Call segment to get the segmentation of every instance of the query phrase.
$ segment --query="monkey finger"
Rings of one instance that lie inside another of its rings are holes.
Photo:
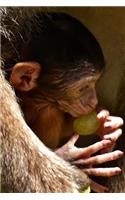
[[[117,150],[113,152],[112,152],[99,155],[85,159],[81,159],[73,162],[73,164],[78,165],[88,166],[90,165],[94,166],[92,165],[96,165],[104,163],[118,159],[122,157],[123,156],[123,152],[118,150]]]
[[[108,110],[103,110],[105,109],[101,110],[97,115],[97,118],[100,120],[105,120],[110,114]]]
[[[105,139],[110,139],[111,141],[111,145],[110,146],[105,148],[100,151],[100,153],[104,153],[109,152],[113,150],[115,146],[115,144],[117,140],[122,134],[122,130],[121,129],[117,129],[117,130],[109,134],[104,135],[103,138],[103,139],[107,140]]]
[[[104,124],[104,128],[110,128],[115,129],[123,125],[124,122],[122,118],[118,117],[110,116],[106,118],[108,119],[107,120]]]
[[[79,134],[75,133],[74,133],[72,137],[71,137],[67,143],[69,146],[74,146],[74,145],[78,139],[79,138]]]
[[[109,147],[110,144],[111,146],[111,140],[104,140],[97,142],[94,144],[88,147],[84,148],[78,148],[75,146],[73,146],[73,144],[76,140],[78,137],[76,133],[73,137],[73,142],[72,139],[70,144],[70,141],[67,143],[61,148],[60,148],[57,150],[56,151],[57,154],[64,158],[66,154],[69,160],[75,161],[79,159],[80,158],[86,158],[90,157],[91,154],[95,153],[100,150],[105,148]],[[66,152],[67,150],[68,154]]]
[[[105,139],[107,140],[102,140],[98,142],[94,143],[96,144],[91,145],[88,147],[84,148],[80,148],[78,151],[79,156],[83,157],[87,157],[86,158],[95,153],[102,149],[107,148],[105,147],[109,147],[110,144],[111,146],[111,140],[109,140]]]
[[[121,169],[118,167],[113,167],[109,168],[94,168],[84,169],[83,171],[89,175],[94,176],[98,176],[109,177],[117,175],[121,173]]]
[[[109,152],[111,152],[114,148],[116,144],[116,142],[113,143],[113,144],[108,147],[101,150],[100,153],[103,154]]]
[[[104,185],[99,184],[91,179],[90,178],[91,183],[90,184],[91,189],[95,192],[97,193],[101,193],[108,192],[108,187],[102,186]]]
[[[116,142],[118,138],[122,135],[122,129],[118,129],[109,134],[103,136],[103,139],[107,140],[105,139],[111,140],[112,144]]]
[[[100,151],[100,153],[104,153],[112,151],[114,149],[117,139],[122,135],[122,131],[123,130],[119,129],[115,131],[114,132],[103,136],[103,139],[110,139],[111,141],[111,145],[110,146],[105,148]]]

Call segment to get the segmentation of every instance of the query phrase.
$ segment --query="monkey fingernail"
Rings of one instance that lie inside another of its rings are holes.
[[[105,122],[104,125],[105,128],[111,128],[112,127],[110,122]]]
[[[112,138],[110,136],[106,135],[104,135],[103,139],[112,141]]]
[[[116,175],[123,173],[122,172],[122,170],[120,169],[116,171]]]
[[[100,120],[101,118],[104,119],[108,116],[109,116],[109,112],[107,110],[103,110],[99,113],[98,114],[97,116]]]

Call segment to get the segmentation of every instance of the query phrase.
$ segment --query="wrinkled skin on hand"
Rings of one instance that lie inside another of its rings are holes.
[[[112,151],[118,138],[121,136],[122,132],[122,130],[118,127],[121,127],[123,124],[123,119],[119,117],[111,116],[110,117],[110,113],[106,110],[102,110],[102,111],[98,113],[97,118],[100,120],[101,124],[97,133],[101,139],[110,139],[112,141],[111,145],[107,148],[105,148],[102,152],[102,153]]]
[[[97,116],[101,123],[101,124],[97,133],[100,137],[101,141],[97,142],[96,143],[84,148],[79,148],[75,146],[76,141],[78,140],[79,136],[76,132],[67,143],[60,148],[56,150],[56,153],[65,160],[69,161],[73,164],[82,167],[83,169],[88,175],[93,176],[103,176],[108,177],[120,174],[122,170],[118,167],[104,168],[95,168],[95,164],[97,167],[97,165],[111,161],[121,158],[123,156],[123,152],[119,150],[112,151],[118,138],[122,135],[122,131],[119,127],[123,125],[123,120],[119,117],[110,116],[109,112],[107,110],[103,110],[99,112]],[[91,180],[91,187],[93,191],[98,192],[104,192],[108,191],[108,188],[101,185]],[[98,153],[97,155],[93,155],[93,154]]]

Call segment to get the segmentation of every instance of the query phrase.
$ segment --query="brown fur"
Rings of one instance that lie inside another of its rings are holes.
[[[7,188],[9,192],[78,192],[81,187],[88,187],[89,181],[86,175],[76,168],[71,167],[70,165],[61,159],[48,149],[44,145],[35,135],[31,130],[26,124],[23,118],[19,107],[16,101],[15,95],[10,86],[5,80],[1,70],[0,71],[0,105],[1,109],[0,116],[0,129],[1,155],[0,159],[1,167],[1,186]]]

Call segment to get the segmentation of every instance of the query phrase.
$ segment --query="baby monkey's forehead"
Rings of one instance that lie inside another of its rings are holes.
[[[99,74],[93,74],[95,75],[88,76],[81,78],[78,80],[77,80],[74,82],[70,84],[70,87],[74,88],[78,87],[82,85],[91,84],[89,83],[94,83],[100,78],[101,74],[97,73]]]

